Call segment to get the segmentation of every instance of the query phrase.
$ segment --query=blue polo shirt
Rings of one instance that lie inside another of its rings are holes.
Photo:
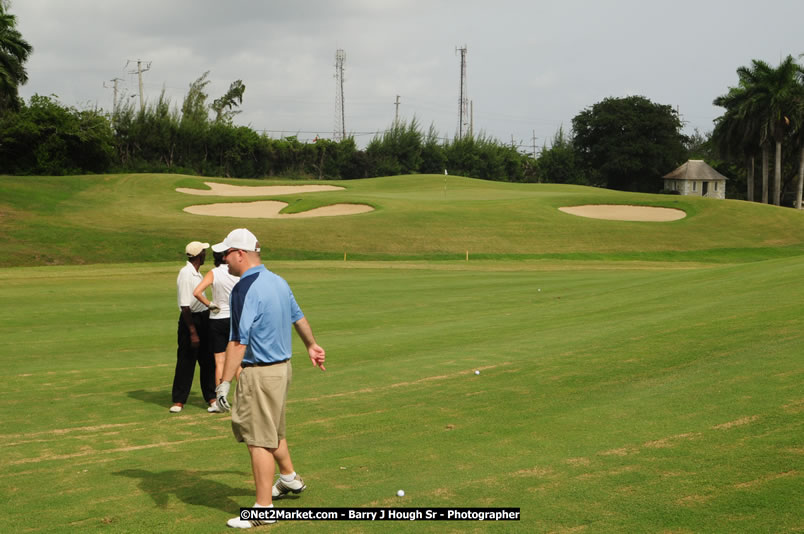
[[[230,341],[235,341],[247,346],[243,362],[252,364],[277,362],[289,359],[292,355],[291,338],[291,325],[304,317],[287,282],[279,276],[267,270],[263,264],[246,271],[232,290],[230,298]]]

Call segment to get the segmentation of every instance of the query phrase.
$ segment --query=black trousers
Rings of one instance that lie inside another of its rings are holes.
[[[172,403],[186,403],[191,389],[195,368],[197,362],[200,369],[200,385],[204,399],[208,402],[216,397],[215,392],[215,362],[211,347],[209,320],[209,311],[192,314],[192,319],[200,340],[199,346],[195,348],[191,345],[190,332],[179,315],[177,338],[178,339],[177,358],[172,391]]]

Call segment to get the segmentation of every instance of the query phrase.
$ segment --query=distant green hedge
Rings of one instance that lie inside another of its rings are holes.
[[[35,95],[16,112],[7,111],[0,116],[0,174],[27,175],[62,175],[113,172],[163,172],[247,178],[281,177],[331,180],[418,173],[450,173],[497,181],[538,182],[532,158],[483,135],[445,141],[431,128],[427,135],[421,132],[415,120],[408,124],[399,121],[371,140],[365,150],[358,149],[353,137],[337,142],[323,138],[306,144],[293,137],[273,139],[250,128],[208,118],[201,114],[181,113],[163,96],[140,112],[131,104],[122,106],[111,115],[97,109],[80,110],[62,105],[55,96]]]

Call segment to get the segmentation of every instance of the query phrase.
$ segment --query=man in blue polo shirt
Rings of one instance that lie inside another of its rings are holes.
[[[221,384],[216,389],[218,408],[229,411],[228,395],[231,382],[238,367],[244,368],[237,383],[231,427],[237,440],[247,443],[256,485],[256,507],[271,507],[273,498],[304,491],[306,486],[293,467],[285,436],[285,409],[288,387],[292,379],[291,354],[291,324],[303,341],[313,365],[324,371],[325,351],[315,341],[311,328],[286,281],[265,268],[260,257],[260,246],[254,234],[244,228],[231,231],[224,241],[211,247],[216,252],[223,252],[231,274],[240,277],[230,296],[230,340],[227,348]],[[248,528],[274,521],[255,520],[247,521],[238,517],[229,520],[226,525],[237,528]],[[275,463],[279,465],[280,477],[274,485]]]

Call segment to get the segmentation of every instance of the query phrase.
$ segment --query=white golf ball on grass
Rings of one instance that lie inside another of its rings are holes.
[[[406,494],[405,493],[404,490],[401,489],[397,491],[397,496],[402,497]]]

